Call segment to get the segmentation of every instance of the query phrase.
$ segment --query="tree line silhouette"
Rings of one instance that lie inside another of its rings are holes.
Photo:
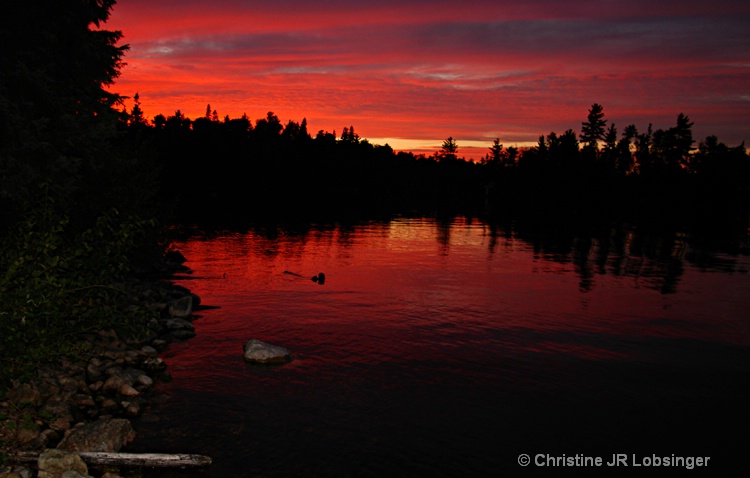
[[[132,110],[121,112],[120,127],[140,148],[152,149],[160,166],[161,198],[175,203],[183,219],[195,218],[292,214],[308,215],[431,212],[435,211],[533,215],[543,218],[657,220],[689,221],[699,218],[720,218],[731,221],[744,220],[750,205],[750,162],[744,144],[730,148],[711,135],[695,147],[690,118],[680,112],[673,128],[654,130],[651,124],[642,132],[632,123],[619,132],[614,123],[609,123],[600,104],[593,103],[578,133],[572,130],[540,136],[536,146],[524,149],[505,147],[496,138],[481,161],[469,161],[459,156],[459,141],[449,136],[434,155],[395,151],[388,145],[374,145],[359,135],[352,126],[344,127],[341,135],[321,130],[314,135],[308,131],[307,120],[282,122],[272,111],[252,122],[247,116],[219,119],[219,114],[208,105],[205,116],[191,120],[178,110],[171,116],[158,115],[146,121],[137,93]]]

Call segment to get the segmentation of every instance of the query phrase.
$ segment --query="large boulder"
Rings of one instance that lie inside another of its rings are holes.
[[[251,363],[274,364],[290,362],[291,358],[290,352],[285,348],[263,342],[258,339],[252,339],[243,346],[244,354],[244,360]]]
[[[120,450],[124,446],[135,438],[135,433],[129,420],[112,418],[113,419],[104,419],[89,423],[73,429],[59,444],[58,448],[62,450],[77,451],[108,452],[115,452]]]

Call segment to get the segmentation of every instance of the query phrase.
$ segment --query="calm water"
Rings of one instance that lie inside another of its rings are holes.
[[[747,382],[750,363],[750,262],[745,241],[699,245],[681,233],[648,237],[630,229],[615,229],[584,237],[491,227],[480,221],[460,218],[447,222],[407,219],[350,226],[333,225],[301,229],[274,227],[196,235],[176,245],[189,259],[193,279],[180,282],[201,296],[203,303],[221,308],[203,311],[195,322],[197,338],[172,345],[163,355],[175,380],[160,387],[164,398],[151,415],[135,424],[140,433],[137,450],[202,453],[214,457],[215,465],[195,476],[496,476],[554,470],[518,466],[519,453],[610,457],[614,454],[710,456],[714,472],[733,463],[743,466],[748,442]],[[241,346],[252,337],[289,348],[296,360],[273,368],[244,364]],[[324,286],[309,280],[320,271],[327,275]]]

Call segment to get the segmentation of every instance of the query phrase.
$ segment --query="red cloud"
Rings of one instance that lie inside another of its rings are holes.
[[[747,54],[749,5],[729,0],[712,2],[710,9],[699,1],[682,2],[677,17],[669,6],[640,1],[518,2],[495,1],[441,2],[422,0],[390,0],[359,5],[348,1],[266,3],[223,0],[214,2],[124,2],[117,5],[106,28],[122,30],[131,46],[125,70],[113,90],[130,96],[139,91],[147,115],[171,114],[178,108],[191,117],[202,116],[208,103],[222,115],[261,117],[270,109],[285,120],[307,118],[311,129],[337,130],[352,123],[364,137],[442,141],[447,136],[490,143],[497,136],[505,144],[530,142],[552,130],[578,129],[591,103],[603,103],[608,118],[622,127],[631,122],[644,129],[650,121],[657,127],[669,127],[681,111],[694,119],[697,139],[713,133],[732,145],[750,138],[750,59]]]

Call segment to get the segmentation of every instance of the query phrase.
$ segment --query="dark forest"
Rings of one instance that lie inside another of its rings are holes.
[[[271,112],[253,122],[246,117],[221,119],[208,105],[205,117],[190,120],[177,111],[172,116],[157,115],[151,123],[145,120],[138,100],[132,110],[120,114],[122,137],[129,147],[151,152],[159,168],[159,191],[163,202],[176,206],[181,221],[274,217],[281,215],[324,217],[426,213],[467,213],[493,216],[526,215],[593,221],[626,220],[636,222],[666,221],[673,225],[700,226],[702,220],[742,221],[748,208],[750,165],[744,144],[731,148],[712,136],[695,145],[688,116],[677,114],[675,127],[654,131],[649,124],[642,133],[632,124],[620,133],[605,117],[602,105],[593,104],[579,130],[541,135],[537,146],[523,150],[503,146],[497,138],[479,162],[459,157],[460,147],[456,139],[448,137],[435,155],[395,152],[387,145],[374,145],[359,137],[353,126],[344,127],[340,136],[326,131],[309,134],[306,120],[283,122]]]

